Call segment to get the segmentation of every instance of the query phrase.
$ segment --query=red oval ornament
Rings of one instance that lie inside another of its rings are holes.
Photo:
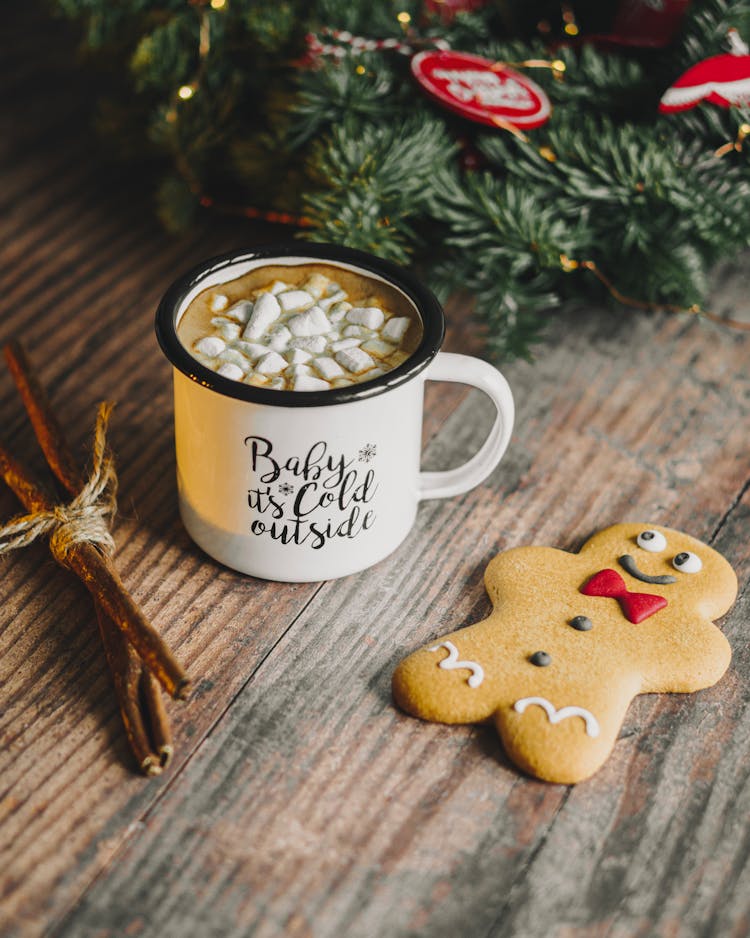
[[[549,99],[543,90],[526,76],[502,64],[469,54],[449,51],[429,51],[416,54],[411,61],[412,73],[428,95],[456,114],[473,121],[493,126],[508,124],[520,129],[532,129],[540,126],[548,120],[551,110]]]

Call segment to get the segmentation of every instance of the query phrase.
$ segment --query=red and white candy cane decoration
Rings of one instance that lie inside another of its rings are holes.
[[[394,38],[374,39],[354,35],[348,31],[324,28],[320,31],[320,35],[312,33],[306,35],[306,39],[309,55],[313,58],[320,56],[331,56],[335,58],[342,58],[348,54],[360,54],[364,52],[381,51],[393,51],[410,57],[415,51],[413,45]],[[446,40],[437,38],[420,41],[421,45],[428,44],[432,47],[445,51],[451,47]],[[336,44],[322,42],[321,36],[328,37],[334,40]]]

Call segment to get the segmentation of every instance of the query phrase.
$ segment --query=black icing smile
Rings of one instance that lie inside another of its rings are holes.
[[[664,585],[671,584],[676,582],[676,577],[671,575],[649,575],[640,571],[631,555],[625,554],[618,558],[618,562],[627,573],[641,581],[652,584]]]

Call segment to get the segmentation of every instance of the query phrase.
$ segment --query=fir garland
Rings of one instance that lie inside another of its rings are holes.
[[[342,51],[309,58],[305,36],[328,37],[333,29],[428,49],[439,38],[454,49],[508,62],[550,58],[549,36],[542,42],[534,26],[543,15],[559,17],[559,6],[545,2],[498,2],[446,19],[421,0],[184,0],[56,0],[62,12],[85,22],[87,50],[122,76],[127,66],[131,81],[119,104],[103,109],[105,128],[150,148],[166,168],[158,193],[158,211],[168,229],[184,229],[203,206],[267,208],[289,221],[305,218],[301,236],[360,248],[403,263],[417,263],[438,294],[469,290],[487,327],[489,347],[498,357],[527,356],[551,309],[584,296],[607,296],[603,283],[576,264],[602,271],[618,291],[648,304],[695,308],[704,301],[710,266],[750,245],[750,145],[724,146],[740,140],[750,112],[704,104],[679,114],[657,115],[658,99],[673,80],[696,61],[726,51],[726,33],[733,26],[750,41],[750,3],[745,0],[694,1],[677,40],[664,50],[604,50],[588,44],[555,46],[554,55],[564,64],[564,80],[549,69],[533,69],[533,79],[546,90],[554,106],[550,121],[522,138],[462,121],[424,99],[410,78],[408,57],[397,49],[366,51],[329,39]]]

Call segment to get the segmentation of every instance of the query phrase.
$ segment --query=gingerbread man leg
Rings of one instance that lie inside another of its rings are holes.
[[[612,682],[598,691],[590,686],[570,686],[564,694],[545,696],[534,694],[503,703],[494,713],[494,722],[510,759],[529,774],[548,781],[566,784],[582,781],[596,772],[606,760],[615,745],[630,702],[640,689],[638,682],[623,676],[613,676]]]

